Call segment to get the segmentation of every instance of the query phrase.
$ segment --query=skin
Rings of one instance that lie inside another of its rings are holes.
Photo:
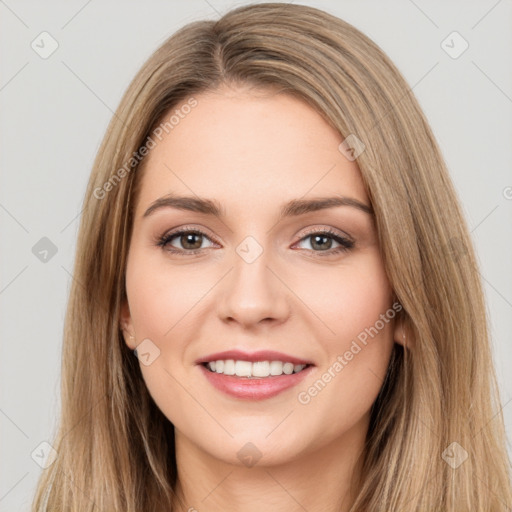
[[[215,91],[194,96],[199,104],[150,151],[136,208],[126,276],[128,302],[122,306],[121,322],[127,346],[132,350],[147,337],[161,352],[150,365],[139,364],[149,392],[166,417],[174,424],[177,455],[179,510],[270,510],[347,511],[354,497],[349,480],[359,474],[363,445],[368,429],[370,409],[382,385],[394,342],[403,343],[400,322],[389,321],[308,404],[299,403],[298,394],[316,382],[351,345],[352,341],[392,306],[392,290],[385,274],[372,215],[350,206],[339,206],[277,221],[280,205],[292,199],[342,195],[370,205],[356,162],[348,160],[337,148],[343,139],[313,108],[288,95],[225,86]],[[259,401],[242,400],[225,395],[210,385],[195,362],[201,356],[235,348],[251,352],[268,348],[313,361],[316,366],[302,383],[272,398]],[[144,218],[143,214],[154,201],[170,193],[215,199],[227,210],[225,218],[165,207]],[[180,226],[203,231],[207,236],[190,242],[202,250],[192,256],[186,238],[174,237],[172,247],[183,252],[176,255],[157,245],[156,239]],[[330,228],[355,242],[353,249],[333,254],[339,243],[329,238],[319,249],[305,228],[320,231]],[[250,265],[236,253],[236,247],[250,234],[264,250]],[[236,454],[250,441],[262,455],[253,467],[246,467]]]

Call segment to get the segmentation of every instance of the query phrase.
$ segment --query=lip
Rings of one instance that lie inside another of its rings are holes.
[[[300,364],[311,365],[315,364],[312,361],[303,359],[290,355],[279,352],[268,350],[263,350],[250,353],[235,349],[235,350],[224,351],[211,354],[196,360],[196,365],[218,360],[228,360],[226,359],[240,360],[253,362],[260,361],[275,361],[290,362],[296,365]]]
[[[283,374],[279,376],[271,376],[263,378],[251,378],[232,376],[217,373],[210,370],[200,363],[199,368],[208,381],[212,385],[218,390],[230,396],[241,399],[250,400],[262,400],[271,398],[299,384],[310,372],[315,367],[309,366],[298,373],[294,373],[289,375]]]
[[[312,361],[300,358],[279,352],[268,350],[263,350],[250,353],[239,350],[229,350],[208,355],[197,360],[196,363],[208,382],[218,390],[234,398],[249,400],[262,400],[271,398],[299,384],[314,368]],[[295,365],[301,364],[308,365],[302,371],[288,375],[270,376],[262,378],[250,378],[226,375],[213,372],[206,368],[205,363],[212,361],[230,359],[254,362],[259,361],[276,361],[289,362]]]

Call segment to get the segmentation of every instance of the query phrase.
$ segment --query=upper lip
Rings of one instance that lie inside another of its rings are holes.
[[[309,360],[275,351],[269,350],[262,350],[249,353],[235,349],[226,351],[214,353],[200,358],[196,360],[196,364],[201,364],[213,361],[222,360],[240,360],[253,362],[260,361],[273,361],[290,362],[296,365],[300,364],[309,365],[314,364]]]

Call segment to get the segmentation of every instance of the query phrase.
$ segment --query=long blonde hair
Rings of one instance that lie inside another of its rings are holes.
[[[367,146],[356,159],[373,207],[385,268],[395,294],[401,304],[410,339],[405,350],[395,345],[386,380],[372,410],[361,478],[351,512],[420,511],[424,512],[503,511],[512,508],[512,494],[504,428],[489,341],[485,306],[472,244],[437,142],[408,84],[381,49],[353,26],[318,9],[292,4],[264,3],[235,8],[216,21],[195,21],[176,32],[146,62],[128,88],[108,128],[93,167],[84,202],[65,326],[62,359],[62,412],[53,444],[58,454],[55,462],[42,472],[32,511],[121,511],[130,512],[170,510],[177,478],[173,427],[151,399],[143,380],[138,361],[124,343],[119,324],[120,305],[126,297],[124,279],[135,203],[142,173],[140,151],[163,116],[186,99],[226,83],[276,89],[292,94],[314,107],[344,137],[353,134]]]

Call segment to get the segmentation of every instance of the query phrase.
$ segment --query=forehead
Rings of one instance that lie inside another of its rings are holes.
[[[293,96],[269,91],[225,88],[196,95],[193,103],[188,99],[172,109],[166,120],[174,113],[174,121],[147,156],[143,172],[137,215],[151,202],[168,193],[175,193],[215,198],[225,204],[232,204],[254,209],[271,208],[288,200],[309,195],[316,196],[336,193],[369,203],[357,164],[349,160],[337,149],[344,138],[333,128],[310,106]],[[193,104],[193,108],[182,108],[187,104]]]

